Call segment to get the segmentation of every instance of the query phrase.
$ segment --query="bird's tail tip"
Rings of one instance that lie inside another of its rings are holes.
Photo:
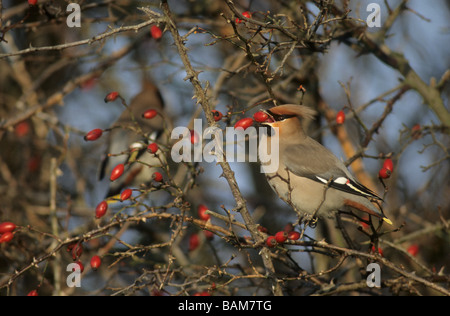
[[[382,217],[383,221],[390,225],[393,225],[393,223],[390,219],[386,217]]]

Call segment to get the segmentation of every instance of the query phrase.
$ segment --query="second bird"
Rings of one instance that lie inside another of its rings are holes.
[[[128,106],[122,113],[115,123],[111,126],[111,130],[108,134],[105,157],[101,165],[99,178],[102,179],[110,174],[113,168],[119,164],[124,164],[125,168],[124,172],[120,178],[110,183],[109,190],[107,196],[113,196],[119,193],[123,188],[132,186],[138,187],[151,181],[154,169],[150,167],[158,167],[165,159],[160,149],[155,155],[147,152],[147,147],[149,143],[157,141],[164,141],[163,132],[168,130],[169,120],[164,111],[164,103],[157,86],[144,76],[142,89],[131,101]],[[148,110],[156,110],[157,115],[150,119],[143,117],[143,113]]]

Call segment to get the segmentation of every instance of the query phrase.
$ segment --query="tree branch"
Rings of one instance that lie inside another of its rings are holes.
[[[214,126],[215,122],[211,111],[211,107],[206,92],[203,88],[198,78],[198,73],[193,69],[188,56],[186,47],[183,39],[180,35],[176,26],[170,9],[167,0],[163,0],[162,5],[163,11],[166,18],[167,25],[175,42],[180,57],[185,67],[187,75],[185,79],[190,81],[194,88],[194,95],[202,107],[207,119],[209,126]],[[262,244],[264,240],[257,230],[257,226],[254,222],[247,208],[246,202],[241,193],[233,172],[228,162],[224,161],[219,163],[223,171],[223,174],[228,183],[236,203],[236,209],[240,212],[247,227],[252,237],[257,244]],[[270,255],[269,251],[265,246],[261,250],[262,259],[272,284],[272,290],[275,295],[282,295],[282,290],[274,275],[275,271]]]

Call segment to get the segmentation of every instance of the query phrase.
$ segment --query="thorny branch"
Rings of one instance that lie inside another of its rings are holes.
[[[187,54],[187,51],[179,34],[177,29],[167,2],[163,0],[162,5],[164,13],[167,19],[167,23],[173,37],[182,61],[185,67],[187,74],[185,80],[189,80],[193,85],[195,92],[195,97],[202,106],[210,126],[215,124],[214,120],[206,93],[201,84],[198,78],[198,73],[192,67]],[[244,199],[237,184],[234,174],[229,164],[225,161],[219,163],[223,171],[223,174],[229,185],[237,206],[236,210],[240,212],[253,239],[258,243],[262,243],[263,239],[257,229],[257,226],[254,222],[248,210]],[[281,287],[274,277],[274,269],[273,264],[268,254],[268,250],[264,247],[261,251],[263,261],[270,279],[272,279],[273,291],[274,295],[282,295]]]

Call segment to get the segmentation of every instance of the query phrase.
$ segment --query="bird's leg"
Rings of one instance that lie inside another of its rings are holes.
[[[331,183],[334,180],[330,179],[327,183],[327,184],[324,188],[323,197],[319,205],[316,209],[311,216],[311,218],[307,224],[312,228],[314,228],[317,226],[318,218],[317,213],[318,215],[319,211],[326,199],[326,195],[327,191],[330,187]]]

